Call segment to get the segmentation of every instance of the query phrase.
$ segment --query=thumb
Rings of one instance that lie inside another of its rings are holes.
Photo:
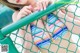
[[[33,12],[41,10],[37,7],[36,6],[33,10]]]
[[[30,5],[29,4],[29,9],[32,10],[33,10],[33,7]]]

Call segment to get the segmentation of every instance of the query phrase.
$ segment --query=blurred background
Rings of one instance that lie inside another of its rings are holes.
[[[11,23],[12,22],[12,18],[11,18],[14,11],[7,7],[1,4],[0,5],[0,28],[1,28]]]

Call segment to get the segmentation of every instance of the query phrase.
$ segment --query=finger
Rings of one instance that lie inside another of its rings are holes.
[[[17,16],[17,21],[24,17],[26,15],[24,14],[20,15]]]
[[[43,10],[42,2],[40,2],[38,3],[41,11]]]
[[[29,6],[26,6],[26,9],[31,10],[32,12],[33,8],[30,4]]]
[[[37,6],[36,6],[40,12],[40,6],[39,2],[37,2]]]
[[[50,1],[46,0],[45,5],[46,3],[46,8],[48,6],[49,2]]]
[[[18,14],[17,19],[18,20],[28,15],[28,13],[24,11],[23,12],[20,12],[20,14]],[[22,14],[23,13],[23,14]]]
[[[20,19],[23,18],[23,17],[28,15],[29,14],[25,11],[23,11],[23,14],[22,14]]]
[[[44,11],[45,10],[47,6],[45,1],[44,0],[42,4],[43,6]]]
[[[39,11],[39,7],[35,7],[33,10],[33,12],[38,11]]]
[[[26,13],[27,15],[28,13],[28,15],[32,13],[32,11],[27,9],[24,9]]]

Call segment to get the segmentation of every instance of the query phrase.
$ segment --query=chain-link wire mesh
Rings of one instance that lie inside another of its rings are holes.
[[[80,31],[80,20],[79,16],[80,18],[80,14],[79,10],[80,12],[80,7],[79,0],[76,2],[78,4],[69,4],[63,7],[62,7],[54,12],[47,15],[42,18],[37,20],[32,23],[21,28],[9,34],[9,35],[13,41],[14,44],[17,49],[20,53],[39,53],[37,52],[46,53],[80,53],[80,35],[79,37]]]

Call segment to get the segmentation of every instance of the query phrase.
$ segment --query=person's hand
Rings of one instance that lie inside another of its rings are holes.
[[[19,12],[17,16],[17,20],[18,20],[24,17],[25,16],[26,16],[32,13],[32,9],[31,5],[29,6],[24,6]]]
[[[41,11],[46,9],[46,8],[50,2],[50,0],[39,0],[37,3],[37,7],[38,7],[40,11],[41,9]]]

